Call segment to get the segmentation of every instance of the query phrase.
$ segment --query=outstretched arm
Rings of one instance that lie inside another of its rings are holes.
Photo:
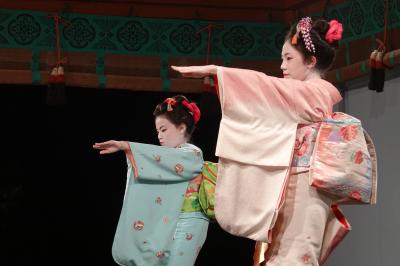
[[[186,66],[182,67],[176,66],[171,66],[172,69],[182,74],[182,76],[187,77],[197,78],[201,78],[212,75],[216,75],[217,73],[217,66],[215,65],[206,65],[202,66]]]
[[[134,177],[138,177],[138,172],[136,162],[135,160],[129,144],[127,141],[120,141],[110,140],[100,143],[95,143],[93,146],[94,149],[100,150],[100,154],[109,154],[114,153],[120,151],[124,151],[126,155],[132,166],[133,170]]]
[[[108,141],[107,141],[99,143],[95,143],[93,146],[94,149],[100,150],[100,154],[109,154],[121,151],[127,152],[130,148],[128,142],[124,141],[120,141],[110,140]]]
[[[192,145],[184,145],[180,148],[171,148],[162,146],[147,144],[133,142],[129,142],[130,148],[134,153],[134,157],[138,172],[138,179],[143,181],[172,182],[179,182],[191,180],[199,174],[203,164],[203,158],[200,150]]]

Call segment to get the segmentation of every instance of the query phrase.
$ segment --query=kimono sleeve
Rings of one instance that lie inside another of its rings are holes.
[[[320,121],[332,112],[332,106],[341,100],[340,94],[332,84],[322,79],[314,79],[307,81],[279,78],[266,75],[264,73],[251,70],[222,67],[217,67],[217,89],[223,112],[229,112],[233,106],[242,113],[239,116],[245,116],[274,117],[298,123],[310,123]]]
[[[342,98],[338,90],[330,83],[322,79],[313,79],[308,81],[303,82],[299,81],[291,81],[294,91],[295,100],[294,101],[294,105],[299,119],[299,123],[319,122],[324,119],[332,115],[334,105],[342,100]]]
[[[217,156],[222,157],[240,162],[266,166],[281,167],[289,167],[298,124],[309,124],[320,121],[331,113],[333,105],[341,98],[339,92],[330,83],[320,79],[305,81],[279,78],[268,76],[263,73],[251,70],[221,67],[217,67],[217,88],[221,105],[222,118],[220,125],[216,151]]]
[[[141,143],[129,142],[132,155],[127,154],[127,158],[130,165],[134,170],[136,179],[144,181],[173,182],[187,181],[192,179],[200,173],[203,163],[202,152],[196,149],[187,147],[183,148],[171,148]]]

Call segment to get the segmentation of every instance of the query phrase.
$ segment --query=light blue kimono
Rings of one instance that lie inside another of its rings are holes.
[[[118,264],[126,266],[151,266],[155,265],[188,266],[194,265],[197,255],[205,241],[209,222],[208,218],[202,212],[181,212],[182,204],[189,181],[198,176],[201,171],[203,164],[202,154],[199,148],[191,144],[185,144],[178,148],[172,148],[129,142],[134,159],[131,163],[128,156],[128,163],[127,184],[122,209],[113,244],[112,253],[114,259]],[[134,174],[136,168],[137,178]]]

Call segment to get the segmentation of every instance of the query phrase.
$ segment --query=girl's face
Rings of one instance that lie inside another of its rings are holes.
[[[314,56],[310,63],[306,62],[302,54],[296,49],[291,45],[288,39],[284,44],[282,50],[282,60],[281,69],[283,73],[283,77],[288,78],[300,80],[306,80],[312,75],[310,75],[313,71],[315,64],[315,58]]]
[[[178,146],[187,142],[187,138],[185,137],[186,125],[182,123],[181,125],[177,126],[176,126],[167,119],[165,115],[160,115],[155,118],[155,124],[158,136],[159,141],[161,146],[164,146],[174,148]]]

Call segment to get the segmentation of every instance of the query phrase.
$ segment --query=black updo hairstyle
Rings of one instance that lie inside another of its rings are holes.
[[[329,29],[329,25],[328,21],[322,19],[318,19],[312,22],[312,28],[310,32],[311,40],[315,47],[315,54],[307,49],[305,45],[303,37],[300,31],[297,40],[297,44],[293,45],[298,51],[302,53],[306,61],[310,61],[312,56],[316,56],[316,63],[315,68],[324,74],[331,68],[336,57],[336,53],[339,46],[339,41],[333,41],[332,43],[328,43],[325,39],[325,35]],[[291,27],[288,33],[285,38],[285,41],[289,40],[290,43],[297,30],[297,23]]]
[[[195,122],[192,114],[188,113],[191,111],[181,103],[186,100],[189,104],[190,102],[185,96],[181,95],[177,95],[171,98],[176,101],[176,105],[171,105],[172,109],[171,111],[168,111],[168,103],[165,101],[157,105],[153,113],[155,118],[159,116],[164,115],[170,122],[176,126],[180,126],[183,122],[186,126],[186,136],[190,139],[195,129]]]

